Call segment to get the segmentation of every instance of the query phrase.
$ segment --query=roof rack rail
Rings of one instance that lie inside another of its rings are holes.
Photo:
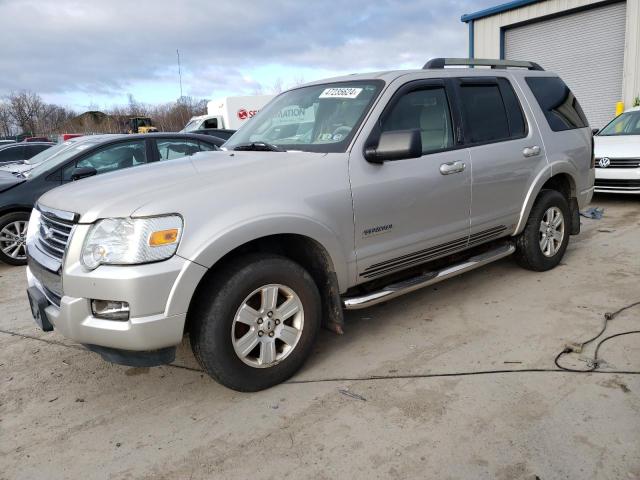
[[[504,69],[511,67],[525,68],[529,70],[545,71],[538,63],[528,61],[506,60],[493,59],[445,58],[433,58],[426,63],[423,67],[423,69],[442,69],[446,66],[488,66],[494,69]]]

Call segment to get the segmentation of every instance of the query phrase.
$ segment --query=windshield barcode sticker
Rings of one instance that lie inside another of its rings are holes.
[[[320,94],[319,98],[344,98],[353,99],[357,98],[363,89],[361,88],[327,88]]]

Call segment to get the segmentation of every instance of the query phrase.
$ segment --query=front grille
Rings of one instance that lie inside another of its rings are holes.
[[[640,167],[640,158],[610,158],[610,165],[607,167],[600,167],[599,163],[601,159],[596,157],[596,165],[595,163],[596,168],[636,168]]]
[[[62,260],[70,237],[73,226],[73,222],[68,220],[63,219],[48,211],[41,211],[41,222],[37,237],[37,245],[43,252],[59,260]]]
[[[640,179],[600,179],[596,178],[595,183],[595,187],[599,189],[607,189],[630,190],[640,190]]]

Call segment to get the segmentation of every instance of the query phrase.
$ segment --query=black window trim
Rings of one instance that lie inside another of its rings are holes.
[[[453,87],[451,80],[446,78],[429,78],[408,81],[397,88],[379,116],[372,130],[369,134],[363,146],[363,155],[367,148],[375,147],[378,144],[381,133],[381,127],[383,123],[403,96],[414,91],[443,88],[447,99],[451,118],[451,124],[454,142],[452,146],[443,149],[433,150],[423,154],[420,159],[434,154],[466,148],[462,141],[460,124],[461,120],[458,104],[455,98]],[[396,161],[410,160],[408,159],[401,159]]]
[[[530,127],[529,120],[523,109],[521,100],[516,91],[511,80],[505,76],[480,76],[478,77],[457,77],[452,79],[455,86],[455,96],[459,104],[462,121],[462,136],[464,139],[464,147],[468,148],[499,143],[504,143],[523,139],[528,137],[530,133]],[[524,133],[520,135],[480,142],[474,142],[470,141],[470,127],[466,118],[462,104],[462,94],[461,90],[463,85],[494,85],[498,87],[509,129],[511,134],[511,125],[512,119],[506,107],[504,96],[504,88],[507,88],[497,80],[502,79],[507,81],[515,97],[521,113],[524,123]]]

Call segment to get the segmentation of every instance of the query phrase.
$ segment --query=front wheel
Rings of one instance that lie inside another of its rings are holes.
[[[566,250],[571,230],[571,217],[568,202],[562,194],[554,190],[543,190],[538,197],[535,202],[523,232],[516,238],[516,259],[522,267],[536,271],[544,271],[552,269],[559,264]]]
[[[190,335],[191,345],[197,360],[208,374],[223,385],[238,391],[256,391],[271,387],[286,380],[298,370],[311,352],[320,324],[320,298],[318,290],[311,276],[298,264],[284,257],[272,255],[248,255],[232,262],[208,278],[199,290],[194,308]]]
[[[24,212],[13,212],[0,217],[0,261],[12,265],[24,265],[27,263],[26,252],[26,236],[29,218],[29,214]]]

